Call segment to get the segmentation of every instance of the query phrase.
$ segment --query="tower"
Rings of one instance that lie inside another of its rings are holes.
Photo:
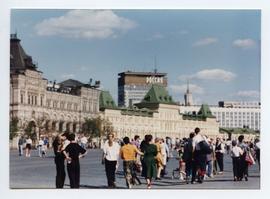
[[[185,106],[192,106],[193,105],[192,94],[189,89],[189,81],[187,81],[187,89],[185,95],[184,93]]]

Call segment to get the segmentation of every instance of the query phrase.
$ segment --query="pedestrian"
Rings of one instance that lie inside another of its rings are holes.
[[[247,180],[248,182],[248,162],[246,161],[246,157],[248,154],[248,146],[245,142],[244,139],[244,135],[240,135],[238,138],[238,146],[243,150],[243,154],[240,157],[240,171],[239,178],[240,182],[244,177],[246,182]]]
[[[143,162],[145,167],[144,174],[143,174],[146,179],[147,184],[147,188],[150,189],[151,187],[153,177],[154,178],[156,178],[157,174],[156,162],[156,158],[155,158],[158,153],[156,145],[152,143],[153,138],[152,135],[146,135],[145,139],[144,154]]]
[[[86,149],[87,147],[88,140],[87,139],[83,133],[82,136],[80,138],[80,143],[82,148]]]
[[[136,155],[138,154],[143,155],[143,153],[139,151],[137,147],[134,145],[130,144],[130,141],[128,137],[125,137],[123,138],[124,146],[121,147],[120,151],[120,155],[123,160],[123,167],[124,173],[126,180],[126,184],[128,188],[132,188],[132,185],[134,185],[136,179],[141,185],[141,183],[136,174],[136,169],[135,171],[136,163]]]
[[[70,143],[64,150],[63,152],[67,160],[67,170],[70,181],[70,187],[73,188],[79,188],[80,186],[80,164],[79,159],[85,156],[87,152],[87,151],[80,146],[75,140],[75,134],[70,134],[68,140],[69,138]]]
[[[185,170],[186,176],[186,182],[188,185],[190,177],[192,174],[192,168],[196,169],[195,167],[195,163],[193,157],[193,148],[192,146],[193,138],[195,135],[192,131],[189,135],[189,137],[185,143],[184,142],[184,147],[183,158],[182,156],[184,163],[185,161],[186,166]],[[195,179],[196,176],[193,177]],[[196,173],[194,174],[196,175]]]
[[[195,177],[197,172],[198,181],[199,183],[203,183],[204,176],[206,172],[206,153],[204,153],[203,145],[200,143],[205,143],[206,138],[200,134],[200,128],[196,127],[198,128],[195,128],[195,135],[193,138],[192,146],[193,148],[193,156],[195,163],[195,167],[196,168],[192,169],[192,179],[191,181],[192,185],[195,181]]]
[[[146,177],[146,167],[143,160],[143,156],[140,156],[141,168],[142,166],[141,171],[141,176]],[[144,153],[146,148],[146,140],[148,135],[146,134],[140,145],[140,151]]]
[[[26,140],[26,157],[30,157],[31,155],[32,144],[32,140],[29,136]]]
[[[46,157],[48,144],[48,141],[45,137],[44,142],[41,148],[41,153],[42,157]]]
[[[18,142],[19,156],[22,156],[23,154],[23,146],[25,142],[23,135],[22,137],[21,135]]]
[[[38,151],[39,157],[42,157],[42,148],[44,144],[44,142],[42,138],[40,138],[38,144]]]
[[[115,178],[116,168],[118,165],[119,158],[120,152],[120,145],[116,142],[114,140],[114,135],[110,133],[108,136],[108,140],[105,142],[103,150],[103,158],[105,166],[105,170],[107,179],[107,183],[109,188],[115,188],[116,186],[116,182]]]
[[[166,169],[166,167],[168,159],[169,153],[169,149],[166,143],[165,142],[165,141],[162,137],[161,142],[161,152],[162,156],[163,168],[161,171],[161,177],[163,177],[167,174]]]
[[[161,174],[161,170],[162,170],[164,165],[163,164],[163,158],[161,152],[161,142],[160,138],[156,138],[155,140],[155,144],[157,147],[156,163],[157,169],[157,173],[156,180],[161,180],[160,176]]]
[[[131,143],[137,147],[138,148],[140,148],[140,136],[139,135],[135,135],[134,138],[134,139]]]
[[[255,148],[256,159],[258,163],[260,169],[260,142],[259,138],[256,138],[254,142]]]
[[[210,138],[208,144],[209,142],[209,148],[210,146],[211,153],[207,154],[206,157],[207,173],[207,175],[206,176],[210,178],[214,177],[213,176],[213,163],[215,155],[215,148],[213,144],[214,141],[213,138]]]
[[[216,140],[215,151],[215,155],[220,172],[219,170],[218,174],[223,174],[224,166],[224,151],[225,153],[224,145],[220,138],[217,138]]]
[[[54,160],[56,167],[56,188],[63,188],[64,186],[65,179],[66,175],[65,170],[65,157],[63,153],[64,147],[64,141],[60,135],[58,135],[53,142],[53,148],[55,156]]]
[[[240,175],[241,169],[240,171],[241,166],[240,157],[243,153],[243,151],[238,145],[237,147],[237,143],[234,139],[232,142],[231,156],[232,158],[233,169],[233,173],[234,181],[236,181],[240,180]]]

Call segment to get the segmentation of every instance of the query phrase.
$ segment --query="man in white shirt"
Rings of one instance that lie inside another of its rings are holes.
[[[220,171],[219,170],[218,174],[223,174],[224,166],[224,160],[223,162],[224,158],[225,148],[224,144],[220,138],[217,138],[216,141],[215,151],[215,155]]]
[[[103,159],[105,164],[105,168],[108,185],[109,188],[114,188],[116,187],[115,178],[116,167],[118,164],[119,157],[120,153],[120,145],[116,142],[114,140],[114,136],[113,134],[109,134],[108,137],[108,141],[105,142],[103,149]]]
[[[191,183],[193,184],[195,180],[196,174],[197,170],[198,172],[198,182],[201,183],[203,182],[203,179],[206,172],[206,154],[204,153],[202,153],[200,145],[201,142],[206,140],[206,138],[200,134],[200,130],[197,126],[197,128],[195,128],[195,135],[192,140],[193,156],[194,161],[194,165],[192,171],[192,178]]]

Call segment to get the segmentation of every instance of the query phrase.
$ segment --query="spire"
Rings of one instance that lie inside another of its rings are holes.
[[[189,90],[189,79],[187,79],[187,89],[186,93],[190,93]]]

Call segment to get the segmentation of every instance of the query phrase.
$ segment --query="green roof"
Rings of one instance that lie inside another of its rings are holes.
[[[212,113],[208,105],[206,104],[202,104],[202,105],[198,113],[198,117],[199,116],[207,118],[215,118],[215,117]]]
[[[176,104],[173,100],[171,96],[168,93],[168,92],[165,87],[160,85],[155,85],[154,83],[150,89],[141,102],[141,103],[145,103],[168,104]]]
[[[124,115],[129,115],[140,116],[149,117],[153,117],[153,113],[155,112],[149,109],[145,108],[140,109],[135,106],[131,108],[121,108],[121,114]]]
[[[209,106],[206,104],[202,104],[201,108],[200,109],[197,114],[183,114],[183,119],[186,120],[184,119],[190,120],[194,120],[205,121],[207,117],[208,118],[215,118],[215,117],[210,110]]]
[[[103,91],[100,93],[99,100],[99,106],[100,110],[109,109],[117,109],[117,107],[112,97],[109,92],[110,91]]]
[[[222,127],[224,128],[219,128],[219,132],[221,133],[225,133],[238,134],[252,134],[259,135],[260,133],[260,131],[259,130],[255,130],[247,128],[226,128]]]

